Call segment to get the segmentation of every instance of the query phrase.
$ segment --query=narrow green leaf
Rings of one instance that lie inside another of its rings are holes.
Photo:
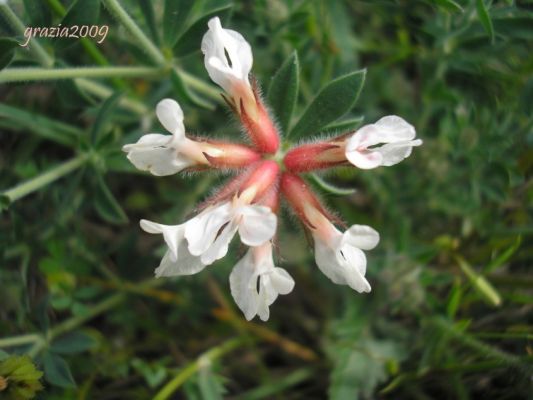
[[[118,92],[112,95],[105,100],[100,107],[95,121],[92,127],[90,135],[90,141],[93,145],[100,141],[105,131],[105,125],[108,121],[118,103],[118,99],[119,99],[122,93]]]
[[[215,105],[199,96],[192,90],[188,88],[179,74],[179,73],[172,69],[171,75],[171,79],[174,89],[178,96],[178,99],[187,101],[194,105],[210,110],[215,110]]]
[[[366,70],[360,70],[340,77],[332,81],[322,88],[318,94],[307,108],[295,127],[291,130],[290,135],[293,139],[296,139],[321,132],[327,126],[348,112],[354,105],[359,95],[364,83]]]
[[[499,306],[501,303],[501,297],[498,292],[486,278],[476,272],[464,258],[457,256],[456,259],[461,269],[468,278],[470,282],[475,289],[487,303],[493,306]]]
[[[276,118],[283,132],[288,131],[292,115],[296,104],[299,87],[299,62],[297,53],[295,50],[285,61],[272,78],[268,92],[268,103],[272,108]]]
[[[76,384],[73,378],[69,367],[65,360],[61,357],[50,352],[46,352],[43,356],[43,362],[45,378],[50,384],[64,388],[75,388]]]
[[[18,42],[16,40],[9,38],[0,38],[0,71],[4,68],[9,65],[13,58],[15,49],[18,45]]]
[[[458,309],[459,308],[463,293],[463,289],[459,279],[457,279],[453,286],[450,293],[446,309],[447,310],[447,314],[449,318],[454,319]]]
[[[152,38],[156,44],[159,44],[160,42],[158,31],[153,5],[153,1],[149,0],[139,0],[139,4],[141,9]],[[181,3],[182,1],[177,2]]]
[[[200,50],[202,38],[207,29],[207,22],[213,17],[217,16],[223,19],[232,7],[232,4],[228,4],[212,10],[208,13],[197,20],[181,35],[173,49],[174,54],[179,57],[181,57],[196,51]]]
[[[501,266],[506,262],[507,262],[520,246],[523,238],[519,235],[511,246],[504,251],[491,261],[487,266],[484,271],[485,273],[489,273],[493,271]]]
[[[26,133],[30,132],[42,137],[70,147],[74,146],[78,143],[79,137],[84,133],[80,129],[65,123],[53,120],[38,114],[3,104],[0,104],[0,127],[5,127]]]
[[[76,0],[70,6],[61,22],[62,27],[82,26],[85,25],[90,26],[97,25],[99,19],[100,9],[100,0]],[[53,41],[58,50],[79,42],[78,38],[71,37],[67,38],[61,38]],[[81,32],[79,30],[76,35],[80,36]]]
[[[460,4],[453,0],[435,0],[435,4],[444,9],[452,12],[456,11],[463,12],[464,10],[462,6]],[[431,3],[431,0],[428,2]]]
[[[312,180],[318,187],[327,192],[332,194],[339,195],[350,195],[356,192],[356,189],[346,188],[340,188],[327,182],[322,178],[318,175],[313,172],[310,176]]]
[[[166,0],[165,3],[163,18],[163,38],[165,44],[170,47],[174,46],[179,36],[180,32],[182,32],[186,23],[187,19],[194,4],[194,0]]]
[[[73,331],[75,332],[70,332],[54,340],[50,347],[51,351],[55,353],[62,354],[75,354],[83,352],[91,349],[96,346],[96,341],[92,337],[81,331]]]
[[[324,129],[324,133],[336,133],[341,134],[350,132],[354,132],[360,125],[364,118],[363,116],[358,116],[360,117],[351,118],[334,122],[334,123],[327,125]]]
[[[490,38],[491,43],[495,42],[494,41],[494,30],[492,22],[485,4],[483,0],[476,0],[476,7],[477,13],[481,23],[486,31]]]
[[[101,175],[97,175],[97,182],[95,194],[95,206],[96,210],[103,219],[111,223],[120,224],[126,223],[128,219],[124,211],[106,184]]]

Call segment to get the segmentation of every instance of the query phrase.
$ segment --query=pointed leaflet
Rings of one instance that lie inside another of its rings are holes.
[[[106,99],[102,104],[99,109],[98,114],[94,123],[91,130],[90,139],[91,144],[94,145],[102,138],[104,131],[105,125],[112,113],[118,102],[118,99],[121,95],[121,93],[116,93]]]
[[[288,132],[291,119],[297,99],[299,87],[299,63],[297,53],[295,50],[278,70],[272,79],[270,85],[268,92],[268,102],[272,109],[276,118],[280,125],[282,132]]]
[[[50,352],[46,352],[43,356],[43,362],[45,378],[50,384],[64,388],[75,388],[76,384],[73,378],[69,367],[65,360],[61,357]]]
[[[150,0],[139,0],[139,4],[143,15],[149,30],[152,38],[157,46],[160,43],[157,24],[156,22],[154,9],[153,6],[153,2]],[[179,2],[181,5],[182,1]]]
[[[308,107],[294,128],[291,130],[290,135],[292,139],[296,139],[321,132],[325,127],[335,121],[349,111],[355,103],[363,86],[366,72],[365,70],[360,70],[340,77],[332,81],[325,86],[321,90]]]
[[[324,128],[323,133],[344,134],[342,133],[354,132],[360,125],[364,119],[363,115],[358,117],[350,118],[338,121],[328,125]]]
[[[178,38],[179,33],[182,31],[192,8],[194,4],[194,0],[166,0],[165,3],[163,18],[163,38],[164,44],[170,47],[174,46]]]
[[[442,8],[452,12],[457,11],[463,12],[464,10],[462,6],[455,1],[453,0],[436,0],[435,3],[436,4]]]
[[[322,177],[314,173],[310,174],[310,176],[313,181],[319,187],[323,190],[329,193],[337,195],[350,195],[356,192],[356,190],[351,188],[341,188],[337,187],[330,183],[325,181]]]
[[[53,352],[60,354],[75,354],[83,352],[91,349],[95,347],[97,343],[92,337],[85,333],[81,331],[73,331],[61,336],[54,340],[50,347]]]
[[[119,224],[128,222],[128,218],[116,199],[104,181],[102,176],[95,172],[97,174],[97,178],[95,194],[95,206],[96,210],[103,219],[109,222]]]
[[[60,24],[64,27],[71,26],[80,26],[87,25],[89,27],[98,23],[100,12],[100,0],[77,0],[72,3]],[[79,42],[79,38],[62,38],[54,41],[55,46],[60,49]]]
[[[15,131],[21,131],[25,134],[28,133],[33,134],[66,146],[73,147],[78,143],[79,138],[84,132],[74,126],[58,121],[53,120],[39,114],[10,106],[0,103],[0,127],[6,127]]]
[[[488,34],[490,38],[491,43],[495,42],[494,41],[494,31],[492,21],[489,15],[488,11],[484,2],[484,0],[476,0],[476,6],[478,17],[481,23]]]

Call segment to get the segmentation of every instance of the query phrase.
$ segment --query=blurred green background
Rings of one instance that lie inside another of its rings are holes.
[[[532,1],[436,0],[314,1],[12,0],[0,6],[0,169],[0,255],[0,399],[31,398],[39,373],[15,374],[7,362],[29,365],[29,360],[13,356],[26,353],[43,373],[38,399],[370,399],[530,399],[533,352],[532,200],[533,8]],[[398,114],[414,125],[424,144],[396,167],[371,170],[339,169],[322,177],[330,184],[356,191],[343,196],[318,187],[327,203],[348,223],[369,224],[381,233],[381,244],[368,254],[368,279],[374,290],[364,295],[334,284],[319,272],[303,232],[284,210],[280,232],[281,258],[278,263],[296,279],[295,291],[275,301],[269,322],[246,321],[231,299],[227,277],[244,250],[235,243],[228,256],[194,277],[153,280],[153,271],[164,251],[162,238],[141,232],[137,221],[142,218],[170,224],[180,224],[225,176],[200,173],[159,178],[136,171],[119,149],[148,132],[165,132],[154,117],[154,105],[165,96],[177,99],[184,109],[186,130],[214,138],[243,138],[204,68],[199,43],[213,14],[221,16],[224,26],[241,32],[253,47],[254,74],[265,92],[274,73],[296,49],[301,69],[296,118],[330,79],[367,67],[366,81],[355,107],[342,118],[349,125],[371,123],[385,115]],[[38,38],[22,49],[24,28],[61,25],[109,25],[109,33],[100,45],[93,40]]]

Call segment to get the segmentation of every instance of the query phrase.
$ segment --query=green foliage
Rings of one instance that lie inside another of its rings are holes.
[[[306,109],[290,133],[292,139],[298,139],[304,137],[309,137],[320,132],[330,124],[334,122],[348,112],[354,105],[363,87],[366,71],[362,69],[340,77],[332,81],[322,88]]]
[[[0,75],[19,67],[75,67],[76,77],[59,81],[34,79],[2,83],[0,105],[0,296],[0,377],[13,376],[0,398],[31,399],[41,388],[42,369],[47,383],[41,398],[208,399],[412,398],[523,399],[530,397],[533,284],[530,271],[533,254],[532,186],[533,14],[528,2],[499,0],[261,1],[32,1],[0,3]],[[345,168],[309,177],[334,212],[350,224],[369,224],[380,232],[381,244],[368,254],[368,277],[373,292],[363,295],[333,284],[316,269],[311,250],[297,224],[282,215],[279,262],[297,281],[294,292],[275,301],[269,322],[246,322],[232,302],[227,284],[229,272],[244,250],[235,246],[226,257],[194,277],[153,280],[153,273],[166,249],[160,237],[139,230],[139,218],[175,225],[187,219],[211,189],[224,183],[227,174],[156,177],[137,171],[120,149],[148,132],[165,133],[153,114],[157,101],[172,96],[182,104],[188,134],[214,139],[240,139],[238,127],[228,123],[219,88],[210,83],[199,48],[209,17],[221,16],[224,26],[242,33],[252,46],[254,58],[253,74],[286,137],[295,142],[345,134],[387,115],[400,115],[415,127],[424,144],[398,166],[367,171]],[[27,49],[17,45],[25,38],[13,15],[25,26],[80,24],[109,25],[109,36],[100,44],[87,37],[85,41],[36,38]],[[87,77],[79,67],[125,67],[124,75]],[[143,67],[153,74],[135,75],[129,67]],[[123,7],[127,17],[116,11],[113,4]]]
[[[299,89],[299,77],[300,69],[297,52],[295,50],[282,65],[271,80],[268,92],[268,101],[272,108],[273,113],[276,116],[282,132],[287,132],[296,103]]]

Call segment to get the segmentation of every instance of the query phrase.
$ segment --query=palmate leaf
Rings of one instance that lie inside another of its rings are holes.
[[[292,140],[322,132],[324,128],[348,112],[354,105],[359,95],[364,83],[366,70],[360,70],[340,77],[332,81],[322,88],[318,94],[309,105],[302,116],[289,134]]]
[[[278,70],[272,79],[268,92],[268,103],[272,108],[282,131],[287,133],[297,99],[299,87],[299,64],[297,52],[295,50],[287,59]]]
[[[357,341],[356,348],[339,350],[335,361],[335,365],[331,374],[331,384],[329,388],[329,398],[333,400],[358,399],[362,397],[367,398],[371,397],[378,385],[386,380],[388,376],[387,366],[390,364],[396,364],[404,358],[404,350],[397,342],[390,340],[363,339]]]

